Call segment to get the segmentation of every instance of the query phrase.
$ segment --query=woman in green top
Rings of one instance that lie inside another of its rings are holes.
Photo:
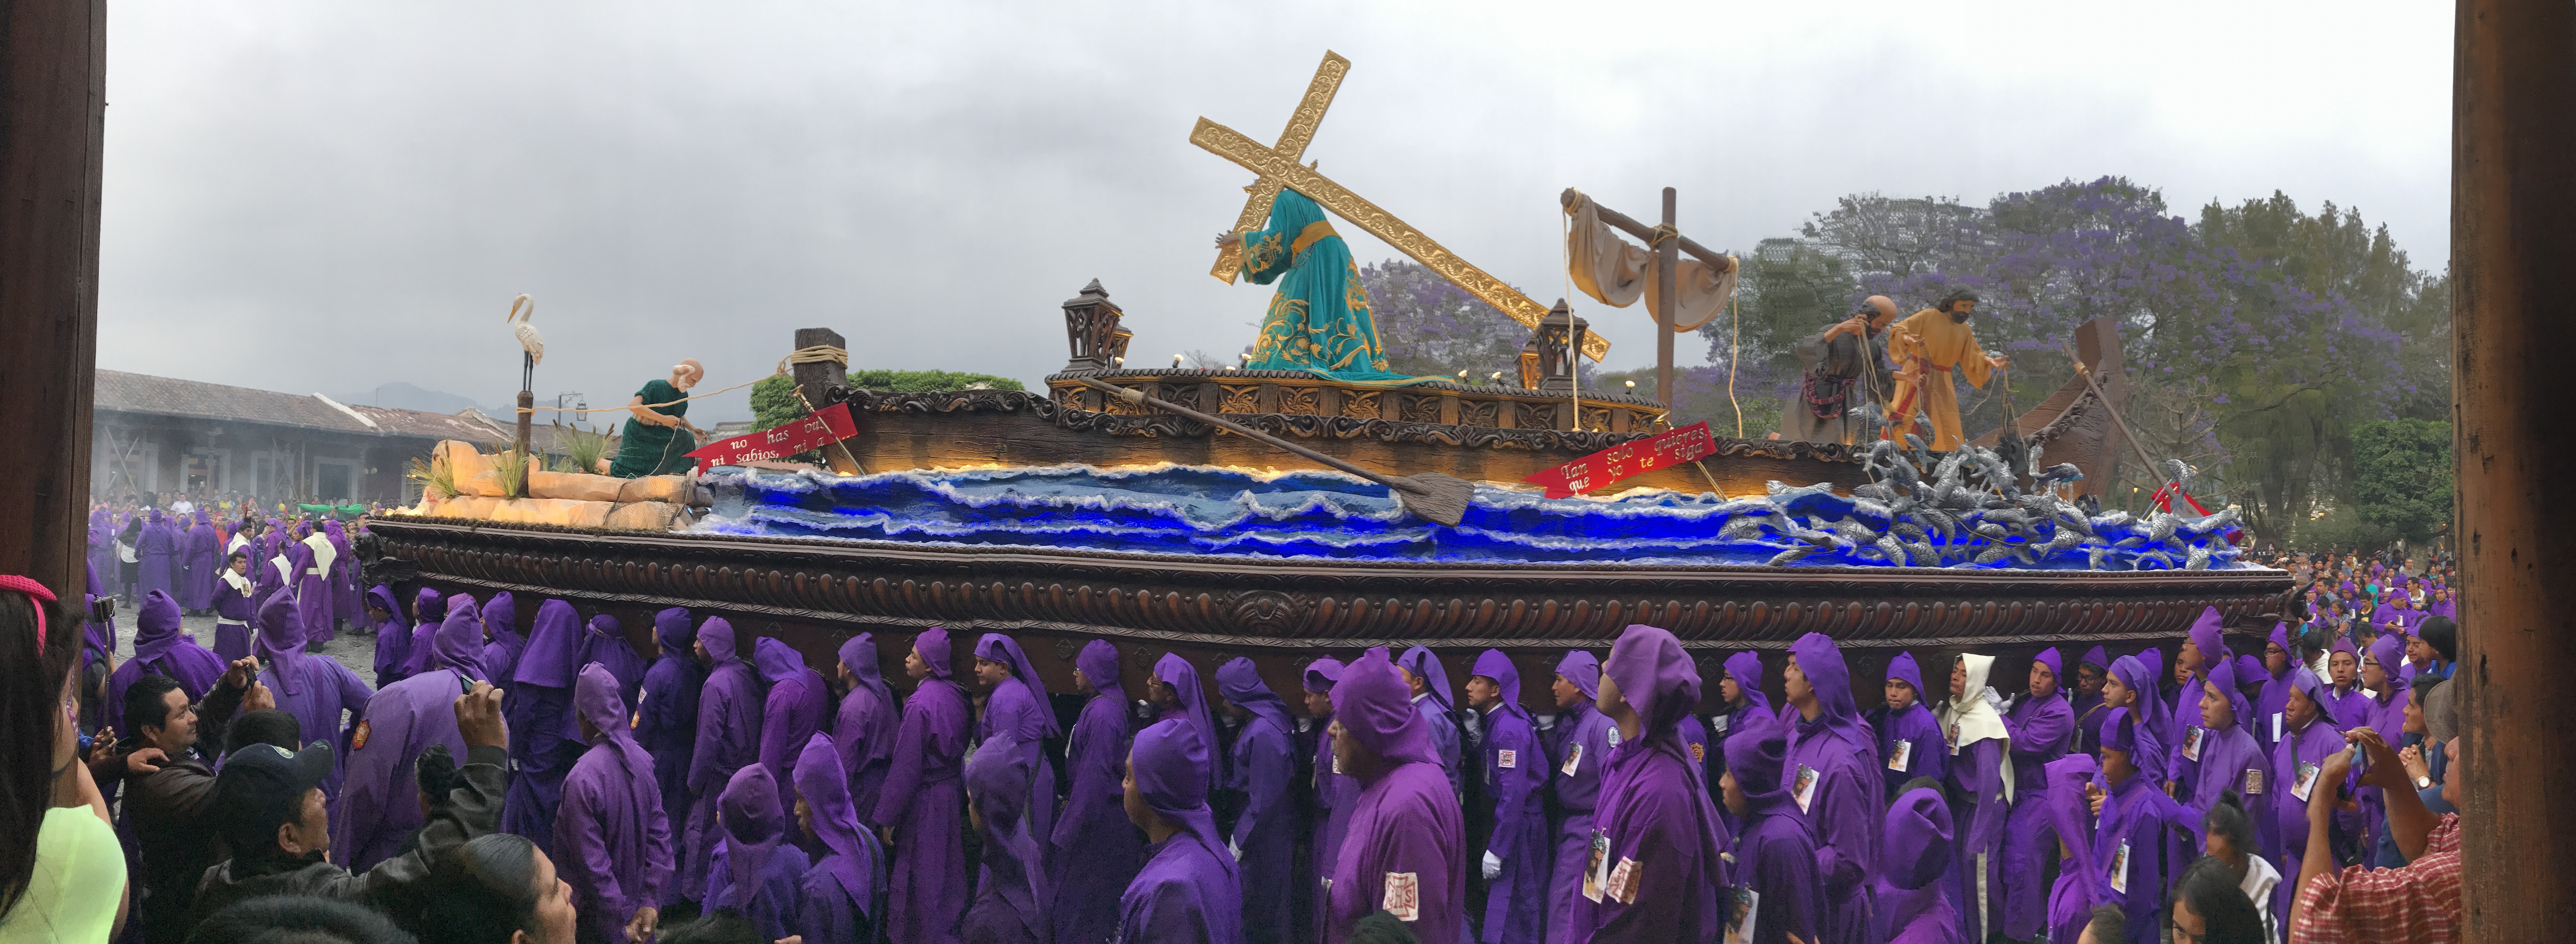
[[[624,424],[619,453],[609,472],[612,476],[628,478],[683,472],[696,464],[685,454],[697,448],[696,433],[702,432],[684,419],[687,403],[682,398],[703,376],[703,367],[695,359],[685,359],[673,368],[670,380],[650,380],[626,405],[632,416]]]

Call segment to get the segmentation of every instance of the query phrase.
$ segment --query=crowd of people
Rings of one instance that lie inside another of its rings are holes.
[[[0,578],[0,653],[61,681],[0,693],[0,744],[12,753],[0,794],[0,940],[467,942],[824,941],[959,942],[1879,942],[2444,940],[2459,923],[2456,740],[2444,725],[2456,636],[2443,568],[2293,559],[2317,615],[2236,651],[2213,610],[2182,630],[2178,646],[1925,661],[1900,653],[1870,689],[1832,638],[1810,633],[1778,655],[1732,652],[1709,674],[1669,631],[1633,625],[1608,650],[1551,653],[1544,696],[1524,698],[1521,661],[1493,649],[1454,669],[1424,647],[1313,659],[1284,698],[1247,658],[1201,669],[1167,652],[1129,693],[1118,646],[1094,639],[1077,652],[1069,691],[1053,691],[1012,636],[928,630],[901,642],[900,694],[866,632],[841,643],[825,675],[785,643],[675,608],[655,614],[649,653],[613,618],[555,599],[520,601],[342,581],[349,540],[331,522],[243,521],[215,530],[224,565],[210,600],[154,583],[140,589],[132,657],[117,663],[113,622],[20,578]],[[373,682],[307,648],[343,620],[343,593],[378,646]],[[220,620],[211,650],[180,625],[192,608]]]

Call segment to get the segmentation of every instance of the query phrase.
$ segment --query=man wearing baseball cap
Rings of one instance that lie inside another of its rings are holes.
[[[190,909],[191,926],[237,900],[272,895],[312,895],[349,901],[380,910],[400,922],[418,907],[418,896],[439,854],[496,829],[506,787],[507,733],[500,712],[501,692],[480,681],[454,701],[454,711],[468,754],[445,790],[423,790],[428,822],[403,853],[357,875],[330,861],[331,828],[320,784],[334,768],[334,754],[328,743],[317,741],[296,752],[264,743],[245,744],[226,756],[214,787],[218,828],[234,856],[206,871]]]

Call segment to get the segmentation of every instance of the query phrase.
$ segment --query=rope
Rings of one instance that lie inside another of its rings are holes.
[[[1660,247],[1663,243],[1680,238],[1677,228],[1671,224],[1659,224],[1650,231],[1649,249]]]
[[[1745,433],[1741,407],[1735,391],[1740,353],[1740,302],[1730,296],[1728,304],[1730,315],[1730,347],[1728,381],[1728,393],[1730,404],[1735,414],[1737,438],[1745,438]]]
[[[719,395],[753,385],[772,376],[783,376],[789,374],[789,365],[808,363],[833,363],[847,366],[848,358],[845,348],[819,345],[798,349],[779,361],[771,375],[706,393],[687,396],[671,401],[639,405],[645,408],[656,408]],[[576,408],[541,406],[526,407],[520,412],[546,411],[562,413],[589,413],[625,411],[634,408],[625,404],[611,407],[589,408]]]

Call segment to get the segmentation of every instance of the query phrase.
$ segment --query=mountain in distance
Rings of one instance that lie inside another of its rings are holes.
[[[345,404],[372,406],[448,414],[455,414],[469,407],[476,407],[489,415],[498,416],[508,415],[508,407],[496,412],[494,408],[477,404],[472,398],[443,391],[426,389],[410,383],[397,381],[384,384],[374,389],[343,394],[331,394],[331,398]]]

